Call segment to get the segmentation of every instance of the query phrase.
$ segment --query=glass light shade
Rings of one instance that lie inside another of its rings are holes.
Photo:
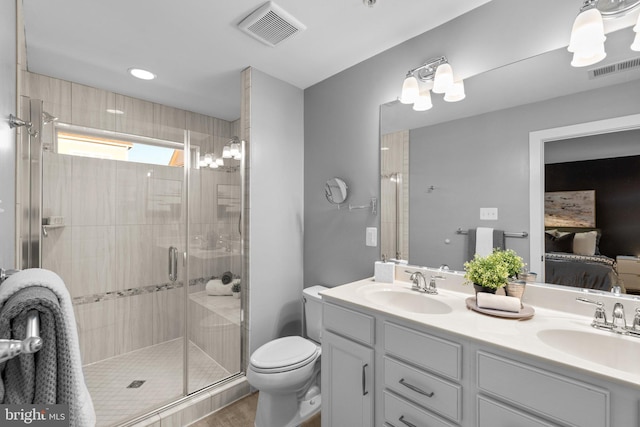
[[[633,28],[633,30],[636,34],[633,42],[631,46],[631,49],[635,51],[640,51],[640,15],[639,13],[638,18],[636,25]]]
[[[415,102],[419,95],[419,88],[417,79],[412,75],[410,75],[405,78],[402,88],[402,91],[400,99],[400,102],[404,104],[411,104]]]
[[[428,91],[423,89],[420,92],[413,106],[413,110],[418,111],[426,111],[432,108],[432,103],[429,89]]]
[[[600,43],[597,49],[593,49],[589,51],[583,52],[575,52],[572,59],[571,64],[574,67],[583,67],[592,65],[597,63],[601,61],[606,57],[606,53],[604,49],[604,43]]]
[[[231,157],[236,158],[240,153],[240,148],[238,143],[232,143],[230,146],[230,151]]]
[[[432,91],[435,93],[446,93],[453,84],[453,73],[452,68],[447,62],[438,66],[435,73],[434,80],[434,85]]]
[[[636,34],[634,40],[630,47],[633,51],[640,51],[640,32],[636,32]]]
[[[223,148],[222,157],[225,158],[231,158],[232,156],[231,152],[230,151],[230,147],[227,145],[226,144]]]
[[[443,99],[447,102],[457,102],[463,100],[466,96],[464,86],[464,84],[462,80],[453,83],[449,90],[447,90]]]
[[[216,157],[215,159],[215,163],[219,166],[224,166],[224,159],[221,157]]]
[[[213,160],[213,158],[212,154],[207,153],[204,157],[204,162],[208,165],[212,164]]]
[[[579,14],[574,22],[571,34],[570,42],[568,47],[568,51],[578,54],[579,57],[590,58],[601,57],[604,50],[603,44],[606,39],[604,32],[604,28],[602,16],[598,9],[594,8],[583,11]]]

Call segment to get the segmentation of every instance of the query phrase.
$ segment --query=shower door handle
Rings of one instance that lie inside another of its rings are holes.
[[[169,280],[174,283],[177,279],[177,264],[178,252],[176,247],[172,246],[169,247],[168,258]]]

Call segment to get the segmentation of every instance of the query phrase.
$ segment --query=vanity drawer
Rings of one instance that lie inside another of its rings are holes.
[[[461,363],[462,349],[461,345],[385,321],[384,330],[384,347],[386,352],[418,366],[459,381],[461,377]]]
[[[492,394],[504,400],[518,405],[550,418],[572,426],[581,427],[606,427],[610,425],[609,416],[610,395],[608,391],[579,381],[521,363],[480,351],[477,355],[478,373],[478,387],[482,390]]]
[[[500,403],[478,396],[477,403],[477,421],[476,425],[479,427],[511,427],[515,426],[522,427],[554,427],[553,425],[531,416],[520,411]]]
[[[329,303],[323,303],[323,325],[325,329],[330,330],[350,339],[356,340],[368,345],[373,345],[375,340],[374,336],[375,326],[375,317]]]
[[[454,427],[454,425],[445,421],[425,410],[385,390],[384,393],[384,413],[385,421],[395,427],[405,427],[409,426],[422,427]]]
[[[461,421],[461,397],[462,387],[449,382],[385,356],[384,363],[384,376],[385,386],[395,392],[437,413],[455,421]]]

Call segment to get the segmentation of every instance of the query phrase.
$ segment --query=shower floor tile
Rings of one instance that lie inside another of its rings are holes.
[[[104,427],[118,424],[128,419],[181,397],[183,388],[183,339],[177,339],[84,366],[85,380],[92,398],[97,418],[97,427]],[[195,391],[228,377],[231,374],[194,344],[189,342],[189,390]],[[129,387],[132,383],[144,381],[139,387]]]

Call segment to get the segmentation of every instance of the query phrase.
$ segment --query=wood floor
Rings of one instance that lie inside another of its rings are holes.
[[[254,393],[231,404],[200,420],[190,425],[190,427],[254,427],[256,409],[257,403],[258,393]],[[320,414],[318,414],[300,426],[302,427],[321,427]]]

